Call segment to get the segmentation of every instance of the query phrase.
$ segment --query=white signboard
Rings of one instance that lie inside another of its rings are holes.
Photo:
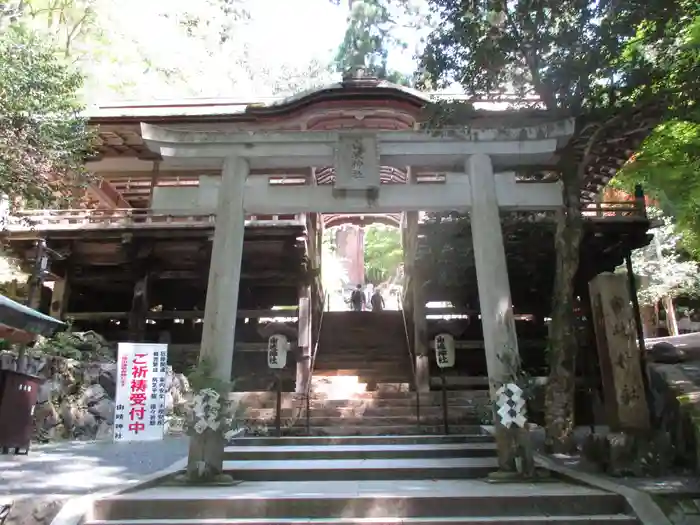
[[[114,441],[140,441],[159,440],[163,438],[164,430],[167,365],[167,344],[143,343],[118,343],[118,378],[116,388],[114,434]]]
[[[435,345],[436,361],[439,368],[449,368],[454,366],[455,362],[455,348],[454,339],[451,334],[444,333],[442,334],[438,334],[435,338]]]
[[[289,343],[286,336],[279,334],[271,335],[268,341],[268,367],[272,369],[281,369],[286,366],[287,356],[287,352],[289,347]]]

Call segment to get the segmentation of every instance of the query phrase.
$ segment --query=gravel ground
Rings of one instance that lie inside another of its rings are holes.
[[[41,495],[70,496],[87,494],[98,491],[116,489],[164,469],[187,456],[188,437],[167,437],[162,441],[123,443],[101,442],[69,442],[32,446],[28,456],[0,455],[0,496],[37,496]]]

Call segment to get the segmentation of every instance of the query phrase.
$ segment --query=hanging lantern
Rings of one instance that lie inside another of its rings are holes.
[[[443,333],[437,335],[434,340],[435,344],[436,361],[439,368],[449,368],[454,366],[455,362],[455,345],[453,336],[451,334]]]
[[[289,342],[287,336],[280,334],[274,334],[268,338],[268,367],[272,369],[281,369],[286,366],[287,358],[287,353],[289,349]]]

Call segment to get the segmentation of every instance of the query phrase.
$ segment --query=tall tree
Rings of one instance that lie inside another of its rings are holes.
[[[90,148],[91,135],[81,114],[82,108],[77,95],[84,79],[79,72],[59,58],[55,47],[21,25],[13,24],[6,27],[0,38],[0,193],[9,196],[11,209],[18,206],[53,208],[69,204],[76,189],[84,186],[90,180],[83,167],[84,159]]]
[[[393,276],[403,261],[403,250],[401,242],[401,231],[396,228],[379,224],[372,224],[365,229],[364,243],[365,265],[365,276],[366,280],[375,284],[380,284]]]
[[[697,88],[700,75],[700,4],[694,1],[681,2],[682,16],[659,37],[649,30],[649,24],[640,26],[635,39],[629,43],[624,54],[624,62],[628,64],[637,62],[652,64],[663,73],[659,76],[666,87],[672,89],[682,101],[676,116],[659,125],[643,144],[633,160],[623,168],[616,178],[616,182],[629,191],[636,184],[642,184],[648,194],[667,215],[674,218],[675,227],[680,234],[683,247],[691,252],[696,258],[700,258],[700,208],[697,204],[700,200],[700,182],[696,174],[700,171],[700,109],[697,105]]]
[[[407,47],[406,43],[395,36],[395,29],[399,23],[398,18],[403,14],[414,14],[414,10],[406,0],[347,0],[349,11],[345,36],[337,52],[335,63],[336,70],[343,74],[354,73],[362,70],[364,74],[399,84],[411,85],[411,77],[401,72],[391,69],[388,62],[390,50],[398,48],[403,49]],[[338,5],[341,0],[331,0]]]
[[[433,86],[460,83],[468,94],[481,97],[514,90],[523,99],[534,94],[541,100],[540,105],[550,110],[563,110],[578,118],[577,140],[561,153],[557,170],[563,183],[564,204],[557,212],[556,248],[557,260],[548,356],[550,369],[546,397],[546,425],[548,446],[563,452],[570,448],[573,423],[574,367],[577,345],[574,317],[574,297],[573,280],[578,268],[579,248],[583,226],[580,208],[580,188],[586,171],[600,151],[596,151],[597,144],[613,135],[626,121],[628,108],[661,98],[660,66],[636,56],[622,56],[629,44],[639,38],[639,29],[643,27],[648,41],[660,41],[666,38],[666,29],[677,23],[683,13],[683,1],[673,2],[567,0],[556,2],[545,0],[471,0],[430,0],[434,15],[440,22],[430,37],[421,62],[425,78]],[[646,120],[635,131],[640,138],[647,135],[649,124]]]

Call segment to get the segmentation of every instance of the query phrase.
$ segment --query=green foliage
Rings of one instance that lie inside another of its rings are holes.
[[[512,2],[492,1],[463,2],[459,0],[431,0],[432,16],[439,20],[428,40],[421,62],[425,77],[424,82],[432,87],[442,87],[457,82],[470,94],[479,96],[494,95],[507,90],[519,94],[523,102],[527,96],[536,95],[548,109],[564,108],[578,114],[585,110],[596,110],[638,103],[644,95],[654,94],[662,83],[656,81],[666,69],[664,64],[647,60],[642,63],[639,53],[632,53],[632,44],[639,46],[639,27],[646,27],[645,42],[659,42],[667,38],[666,28],[675,26],[683,17],[684,6],[688,4],[682,0],[649,2],[636,0],[615,3],[584,0],[567,0],[555,3],[518,0]]]
[[[378,224],[374,224],[366,227],[364,237],[365,277],[368,282],[379,284],[392,277],[403,262],[403,250],[401,242],[401,231],[396,228]]]
[[[680,235],[676,226],[670,218],[662,215],[657,209],[649,208],[649,216],[657,221],[660,225],[648,231],[654,238],[648,246],[634,251],[631,255],[635,274],[643,277],[638,294],[640,303],[650,305],[655,304],[664,297],[675,297],[682,294],[691,294],[696,291],[700,282],[698,278],[698,263],[687,259],[679,248]]]
[[[211,389],[224,396],[233,390],[233,382],[223,380],[216,378],[216,372],[217,366],[215,360],[208,358],[203,358],[198,364],[193,367],[187,375],[188,380],[192,389],[196,392],[207,389]]]
[[[362,70],[365,75],[375,77],[395,83],[405,85],[411,85],[411,79],[405,75],[388,67],[388,58],[389,50],[393,47],[406,48],[406,44],[392,35],[398,21],[392,12],[392,8],[397,8],[402,2],[387,0],[348,0],[350,11],[348,16],[346,33],[335,58],[335,66],[337,71],[344,74],[356,72]]]
[[[93,331],[83,332],[74,332],[70,329],[62,332],[58,332],[51,337],[47,338],[40,338],[32,350],[48,356],[62,357],[82,361],[114,360],[115,356],[114,351],[100,335]]]
[[[84,158],[90,147],[92,136],[80,114],[82,109],[77,96],[83,80],[80,74],[57,57],[55,50],[33,33],[18,25],[13,25],[0,36],[0,192],[9,196],[11,206],[56,208],[68,205],[76,188],[84,187],[90,180],[83,166]]]
[[[642,184],[647,195],[654,200],[666,213],[674,218],[682,238],[683,246],[693,254],[696,258],[700,258],[700,167],[700,123],[675,119],[661,124],[645,142],[634,161],[629,163],[616,178],[616,183],[625,190],[631,191],[635,184]],[[700,113],[697,113],[698,121],[700,121]]]

